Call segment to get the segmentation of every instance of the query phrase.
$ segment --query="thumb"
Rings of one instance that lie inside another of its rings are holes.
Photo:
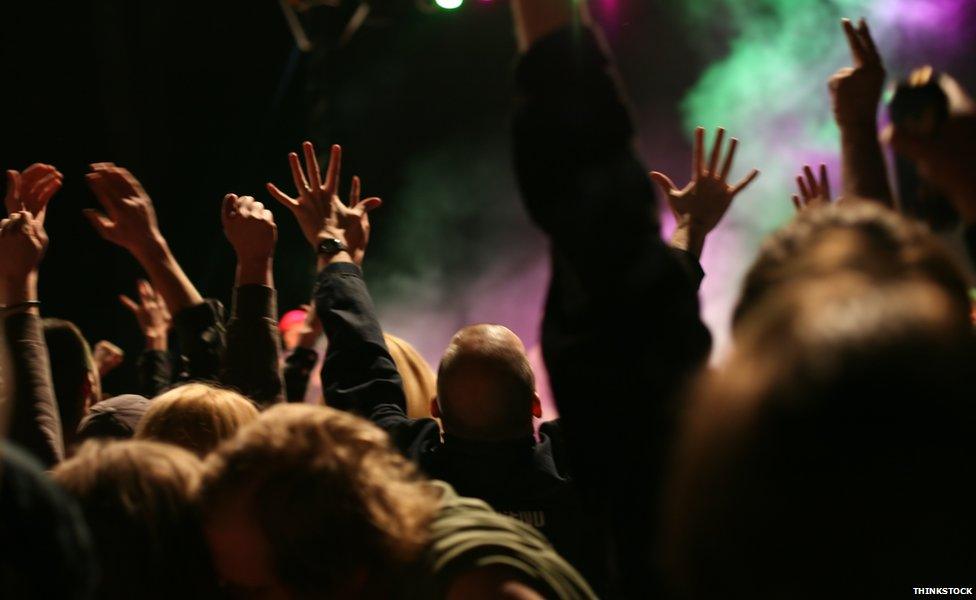
[[[88,220],[99,235],[104,239],[109,240],[111,235],[111,231],[114,225],[108,218],[93,209],[85,209],[81,212]]]
[[[372,211],[381,206],[383,202],[380,198],[376,197],[373,197],[360,201],[357,206],[361,206],[367,213]]]
[[[655,182],[666,196],[671,194],[677,187],[669,177],[661,172],[654,171],[650,173],[651,179]]]

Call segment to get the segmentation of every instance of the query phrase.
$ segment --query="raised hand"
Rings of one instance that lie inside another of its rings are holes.
[[[695,132],[691,181],[680,190],[666,174],[655,171],[649,175],[664,193],[678,224],[672,244],[700,256],[705,237],[715,228],[727,211],[734,197],[753,182],[760,173],[755,168],[735,185],[730,185],[727,180],[732,167],[738,143],[737,138],[731,138],[728,149],[719,167],[726,130],[718,128],[708,164],[704,163],[705,129],[699,126]]]
[[[338,191],[341,167],[341,148],[337,145],[332,146],[329,164],[323,181],[313,144],[306,141],[303,145],[306,170],[303,171],[297,154],[289,153],[289,159],[294,183],[298,191],[298,198],[293,198],[285,194],[271,182],[266,185],[269,193],[288,208],[295,216],[306,238],[313,247],[317,247],[320,237],[335,237],[346,244],[357,264],[361,264],[368,241],[369,227],[368,212],[380,206],[382,202],[379,198],[370,198],[360,201],[360,181],[354,177],[348,205],[344,205],[339,198]]]
[[[126,249],[138,258],[162,244],[162,236],[159,230],[152,201],[139,182],[128,170],[118,167],[111,163],[97,163],[92,165],[93,172],[85,176],[87,182],[107,214],[103,214],[93,209],[87,209],[83,212],[101,237]]]
[[[106,340],[101,340],[94,345],[93,350],[93,360],[98,371],[100,377],[104,377],[110,372],[116,368],[123,362],[125,354],[118,346]]]
[[[828,81],[835,118],[840,126],[868,124],[875,128],[878,107],[885,78],[885,71],[882,61],[865,20],[861,18],[856,29],[849,19],[843,19],[842,26],[852,55],[852,67],[845,67],[836,72]]]
[[[791,197],[797,212],[805,210],[829,205],[832,199],[826,165],[821,164],[819,170],[819,181],[815,176],[812,168],[808,165],[804,165],[803,174],[796,177],[799,194]]]
[[[42,224],[25,209],[11,214],[0,222],[0,306],[11,306],[30,301],[36,300],[36,283],[38,266],[48,245],[48,238]]]
[[[222,205],[221,216],[225,234],[233,247],[238,258],[237,285],[252,284],[272,285],[272,258],[277,238],[277,228],[270,210],[266,209],[262,203],[255,201],[253,197],[227,194]]]
[[[382,201],[378,198],[369,198],[365,200],[360,200],[361,184],[359,177],[353,177],[351,187],[348,205],[343,203],[337,196],[333,198],[333,215],[327,222],[320,236],[325,237],[333,237],[340,240],[346,245],[354,263],[361,267],[364,260],[366,249],[368,245],[370,232],[369,211],[379,206]]]
[[[139,295],[139,303],[124,295],[119,296],[121,303],[133,313],[146,340],[146,348],[152,350],[166,350],[168,346],[168,333],[172,324],[172,317],[164,301],[146,280],[138,280],[137,287]]]
[[[277,238],[277,228],[270,210],[250,196],[238,196],[234,194],[227,194],[224,198],[221,215],[224,230],[240,261],[263,261],[272,258]]]
[[[60,189],[63,183],[63,175],[53,166],[40,163],[36,163],[31,165],[21,173],[15,170],[7,170],[7,188],[4,201],[7,213],[12,214],[21,210],[27,210],[43,226],[47,205],[52,196]]]

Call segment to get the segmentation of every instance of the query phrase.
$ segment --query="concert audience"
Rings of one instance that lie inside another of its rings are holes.
[[[887,72],[866,22],[841,21],[852,63],[829,78],[827,94],[840,135],[841,194],[833,199],[826,166],[803,166],[792,199],[797,215],[765,241],[746,275],[734,313],[731,355],[710,368],[711,335],[700,317],[701,254],[708,237],[760,171],[730,181],[739,142],[719,127],[709,147],[703,126],[694,131],[689,182],[681,187],[667,173],[646,170],[635,150],[633,123],[607,47],[584,1],[512,0],[518,57],[512,142],[515,174],[527,214],[548,239],[551,276],[542,327],[542,351],[560,418],[533,429],[542,409],[522,340],[501,324],[470,324],[452,337],[435,374],[411,345],[383,331],[362,271],[379,197],[362,198],[362,181],[353,176],[347,203],[339,196],[342,149],[332,145],[324,173],[312,142],[288,156],[296,197],[269,183],[266,191],[293,214],[317,261],[311,305],[277,320],[277,296],[272,271],[278,228],[271,210],[252,196],[228,193],[220,204],[221,227],[237,258],[229,318],[221,302],[203,297],[184,272],[157,223],[153,201],[128,169],[95,162],[85,180],[104,211],[83,212],[100,236],[131,254],[146,273],[134,297],[120,296],[146,340],[136,357],[139,381],[134,393],[102,399],[100,377],[124,360],[125,352],[102,340],[95,351],[71,322],[41,316],[38,269],[48,244],[44,218],[65,177],[49,164],[8,171],[0,236],[0,453],[0,596],[15,598],[614,598],[829,597],[844,593],[887,598],[924,584],[964,585],[976,570],[975,485],[967,475],[976,450],[969,370],[976,355],[969,277],[927,225],[901,204],[902,189],[890,187],[883,142],[947,199],[963,224],[970,257],[976,262],[976,104],[949,75],[939,76],[951,113],[933,135],[894,121],[879,137],[876,117]],[[675,232],[662,240],[657,190],[676,220]]]

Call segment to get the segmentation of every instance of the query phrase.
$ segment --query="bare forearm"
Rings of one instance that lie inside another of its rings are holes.
[[[273,263],[271,257],[259,259],[238,259],[235,281],[235,285],[239,287],[243,285],[253,284],[262,285],[274,288],[273,277]]]
[[[133,254],[149,276],[153,286],[164,299],[170,312],[175,314],[186,308],[198,305],[203,303],[203,298],[184,272],[164,239],[160,238],[154,241],[145,248]]]
[[[580,8],[580,14],[585,20],[587,12],[585,0],[513,0],[512,5],[516,35],[520,52],[525,52],[538,40],[570,24],[574,18],[574,10],[573,5],[578,1]]]
[[[670,243],[671,247],[686,251],[693,255],[696,258],[700,259],[703,249],[706,235],[693,226],[679,222],[671,238]]]
[[[841,128],[843,196],[847,198],[859,198],[875,200],[889,207],[893,206],[893,200],[887,177],[887,168],[879,140],[873,125]]]

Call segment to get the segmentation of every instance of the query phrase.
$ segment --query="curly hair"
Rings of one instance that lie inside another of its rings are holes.
[[[420,554],[429,536],[427,528],[439,505],[435,493],[412,464],[392,447],[386,433],[367,421],[344,412],[326,407],[292,404],[274,406],[208,456],[201,496],[204,515],[217,516],[229,502],[242,500],[267,539],[278,580],[299,595],[317,596],[339,588],[350,571],[363,565],[373,572],[394,575]]]

